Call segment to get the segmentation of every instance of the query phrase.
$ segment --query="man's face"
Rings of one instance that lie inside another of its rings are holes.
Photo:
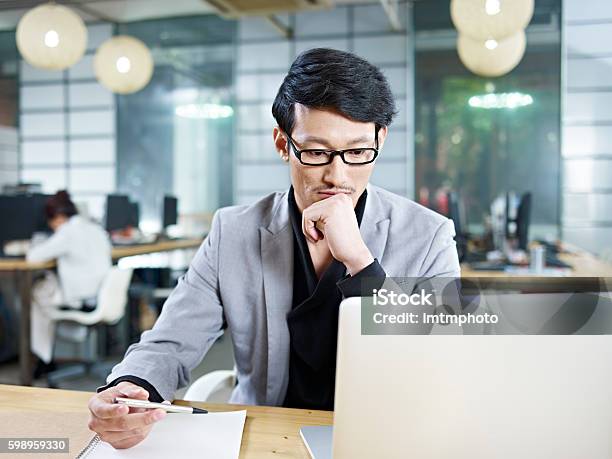
[[[339,156],[335,156],[331,164],[316,166],[302,165],[285,139],[286,135],[277,126],[274,130],[275,145],[282,159],[289,162],[291,179],[297,204],[301,211],[316,202],[338,193],[346,193],[351,197],[354,207],[367,185],[375,164],[355,165],[345,164]],[[309,149],[326,149],[341,150],[351,148],[375,148],[375,124],[354,121],[336,112],[330,110],[309,108],[300,104],[295,104],[295,120],[293,132],[289,133],[298,150]],[[378,131],[379,149],[382,148],[387,132],[386,127]]]

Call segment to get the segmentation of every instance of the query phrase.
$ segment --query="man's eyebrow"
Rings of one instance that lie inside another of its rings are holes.
[[[320,137],[314,136],[306,136],[302,143],[316,143],[324,146],[330,149],[336,148],[330,144],[328,140]],[[360,137],[352,139],[346,143],[347,146],[351,145],[351,146],[365,143],[373,141],[369,136],[365,135]]]

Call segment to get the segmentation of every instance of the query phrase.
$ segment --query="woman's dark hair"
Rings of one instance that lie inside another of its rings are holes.
[[[61,190],[47,200],[45,206],[45,215],[49,221],[59,215],[65,215],[66,217],[70,217],[78,213],[75,205],[71,199],[69,193],[65,190]]]
[[[272,107],[272,113],[281,129],[290,135],[294,127],[294,104],[298,103],[312,108],[330,108],[353,120],[363,122],[374,122],[377,129],[390,125],[396,112],[393,96],[387,80],[379,69],[364,59],[347,52],[325,48],[315,48],[301,53],[292,64],[280,87]]]

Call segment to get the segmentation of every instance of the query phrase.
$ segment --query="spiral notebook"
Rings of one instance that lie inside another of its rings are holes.
[[[170,413],[162,420],[156,423],[145,440],[131,448],[118,450],[102,440],[96,435],[77,457],[77,459],[162,459],[173,458],[189,459],[194,458],[237,459],[239,455],[242,437],[246,416],[246,410],[238,411],[201,414],[184,414]]]

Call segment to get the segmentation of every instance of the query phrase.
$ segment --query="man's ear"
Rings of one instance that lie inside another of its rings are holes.
[[[288,162],[289,160],[289,146],[285,135],[282,131],[279,126],[273,127],[273,138],[276,150],[279,155],[283,161]]]
[[[379,150],[382,150],[385,141],[388,133],[388,127],[386,126],[379,129],[378,134],[378,146]]]

